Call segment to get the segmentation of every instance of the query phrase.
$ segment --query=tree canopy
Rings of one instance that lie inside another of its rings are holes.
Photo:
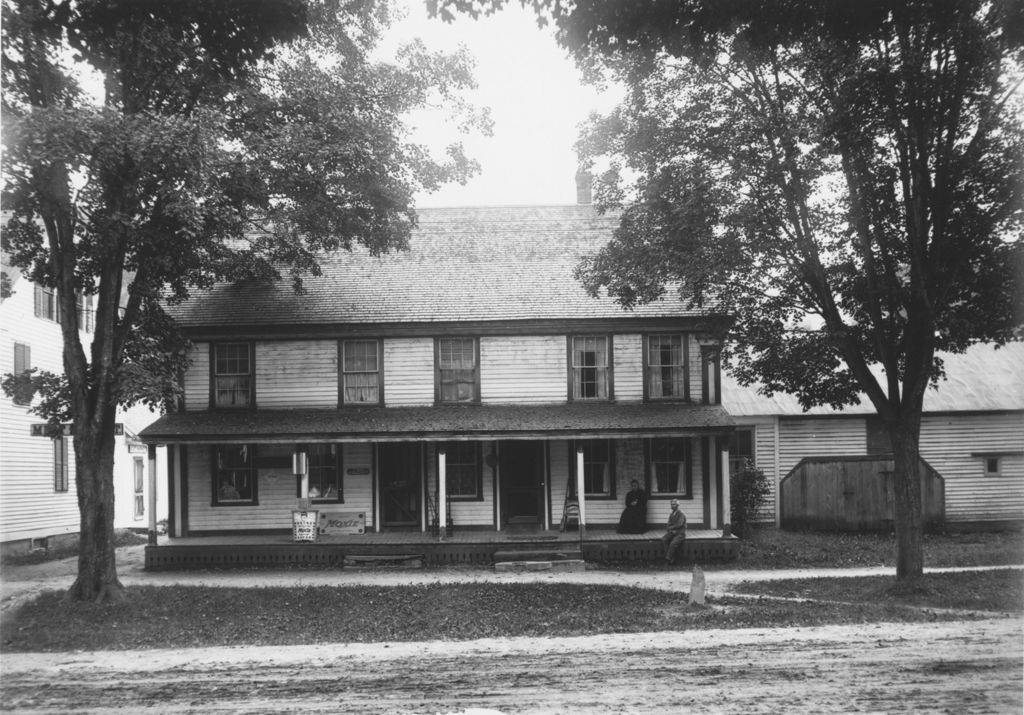
[[[1017,337],[1022,323],[1021,298],[1024,208],[1024,4],[1016,0],[825,0],[588,2],[569,4],[547,0],[523,0],[556,28],[558,38],[594,81],[616,80],[626,86],[626,100],[608,116],[592,117],[578,142],[583,167],[599,171],[595,194],[600,205],[621,208],[623,219],[612,243],[581,266],[577,276],[595,293],[606,290],[627,306],[651,300],[678,286],[684,297],[735,315],[729,338],[733,370],[741,382],[795,394],[804,406],[852,404],[866,394],[887,428],[896,454],[897,574],[913,578],[922,572],[918,442],[924,392],[942,375],[941,351],[960,352],[975,341],[999,344]],[[437,0],[437,13],[489,11],[503,4]]]
[[[448,111],[469,130],[489,131],[488,118],[464,101],[464,91],[474,85],[468,56],[429,53],[421,43],[410,43],[392,63],[374,60],[372,52],[391,17],[387,3],[345,0],[3,0],[4,208],[12,213],[3,230],[3,249],[34,283],[56,289],[63,340],[64,375],[34,374],[30,387],[47,394],[32,409],[54,421],[74,419],[78,491],[84,547],[74,594],[89,598],[115,587],[111,535],[113,432],[115,408],[142,400],[159,406],[175,396],[185,345],[162,308],[163,300],[185,301],[193,288],[221,280],[268,280],[288,272],[299,290],[304,273],[318,271],[317,254],[362,244],[377,252],[404,248],[415,217],[413,194],[471,176],[477,166],[454,144],[442,158],[409,140],[404,116],[425,105]],[[76,297],[95,296],[95,332],[84,346]],[[24,375],[5,381],[10,391]]]

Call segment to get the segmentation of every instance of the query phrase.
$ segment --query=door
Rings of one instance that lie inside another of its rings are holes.
[[[545,471],[544,444],[538,441],[507,441],[499,443],[499,477],[501,488],[501,521],[504,526],[529,525],[542,525],[544,520],[544,495]]]
[[[381,443],[378,449],[378,471],[380,487],[381,513],[381,527],[420,527],[421,487],[420,446],[414,443]]]

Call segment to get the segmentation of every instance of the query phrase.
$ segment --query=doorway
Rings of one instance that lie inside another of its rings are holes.
[[[499,471],[501,503],[501,523],[503,527],[536,527],[544,524],[544,489],[546,469],[544,443],[539,441],[504,441],[499,443]]]
[[[378,472],[380,488],[381,510],[381,526],[385,528],[408,528],[421,526],[420,512],[421,506],[421,474],[420,445],[413,443],[380,443],[378,449]]]

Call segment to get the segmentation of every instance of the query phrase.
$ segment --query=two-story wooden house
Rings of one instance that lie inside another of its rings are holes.
[[[587,206],[422,209],[409,250],[374,257],[362,249],[323,257],[323,276],[306,278],[304,293],[294,292],[288,279],[273,285],[219,285],[170,310],[194,343],[182,407],[141,432],[146,442],[168,446],[170,543],[219,546],[286,543],[293,534],[293,511],[303,497],[317,511],[357,519],[362,533],[337,537],[322,532],[319,545],[342,544],[351,549],[415,539],[467,544],[562,535],[566,511],[576,502],[587,539],[643,541],[655,554],[672,499],[678,499],[689,521],[692,551],[700,538],[729,550],[728,436],[733,422],[721,405],[716,339],[727,316],[688,309],[676,294],[627,312],[611,299],[589,297],[573,274],[580,259],[608,241],[619,220]],[[649,492],[648,534],[621,538],[614,532],[632,479]]]
[[[29,412],[32,403],[40,398],[10,397],[0,395],[0,552],[16,553],[35,548],[45,548],[77,535],[81,526],[76,490],[73,425],[68,424],[61,430],[47,428],[40,417]],[[15,374],[34,368],[60,374],[63,370],[58,300],[54,291],[26,280],[2,255],[3,288],[0,297],[0,375]],[[145,474],[147,450],[134,434],[157,417],[147,408],[142,406],[117,414],[122,428],[116,439],[114,472],[115,528],[144,530],[150,522],[164,517],[166,512],[150,514],[151,495]],[[83,344],[91,340],[93,327],[92,298],[84,295],[78,301]]]

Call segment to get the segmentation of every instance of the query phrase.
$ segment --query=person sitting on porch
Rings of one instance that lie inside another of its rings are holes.
[[[622,512],[616,533],[627,533],[638,534],[646,532],[646,516],[647,496],[637,480],[632,480],[630,489],[625,498],[625,508]]]
[[[665,546],[665,561],[670,564],[674,564],[677,551],[684,545],[685,541],[686,517],[679,508],[679,503],[675,498],[670,501],[671,511],[666,526],[667,532],[662,538],[663,545]]]

